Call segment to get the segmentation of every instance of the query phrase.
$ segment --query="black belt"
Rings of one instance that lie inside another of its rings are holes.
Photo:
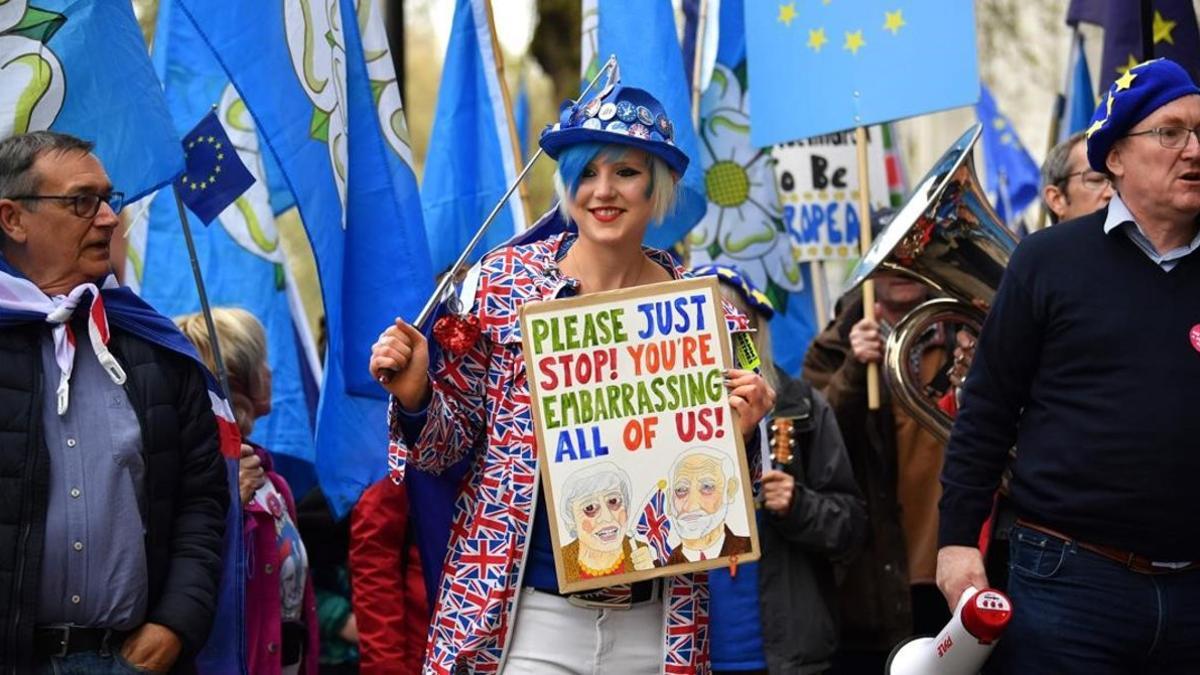
[[[59,626],[39,626],[34,629],[33,650],[36,658],[60,657],[79,652],[93,652],[110,653],[119,648],[129,632],[103,628],[96,628],[61,625]]]

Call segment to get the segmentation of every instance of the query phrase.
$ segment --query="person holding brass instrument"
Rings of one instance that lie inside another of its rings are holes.
[[[1137,64],[1115,81],[1101,100],[1087,133],[1086,148],[1090,167],[1111,177],[1116,192],[1107,208],[1028,236],[1013,253],[979,338],[946,456],[940,512],[938,583],[948,604],[955,604],[966,587],[989,585],[976,543],[1012,447],[1017,447],[1009,495],[1018,519],[1011,533],[1008,590],[1015,614],[995,654],[993,666],[1002,673],[1194,673],[1200,671],[1200,514],[1194,481],[1200,473],[1200,418],[1194,409],[1200,374],[1200,107],[1200,90],[1182,67],[1164,58]]]
[[[561,208],[572,225],[565,231],[533,242],[502,247],[484,257],[466,324],[476,320],[479,331],[464,342],[449,341],[434,357],[420,331],[399,319],[385,330],[374,347],[369,368],[393,396],[390,409],[391,466],[399,474],[407,460],[426,470],[443,471],[466,453],[474,459],[460,491],[426,656],[426,672],[618,673],[705,672],[710,668],[707,647],[708,590],[705,575],[681,575],[570,595],[559,593],[549,518],[537,481],[539,453],[535,445],[530,395],[518,315],[523,304],[676,280],[684,274],[663,251],[642,246],[647,229],[668,215],[689,158],[672,142],[674,126],[661,103],[647,91],[611,83],[601,94],[563,106],[558,122],[542,131],[541,146],[557,163],[556,182]],[[774,404],[774,392],[756,372],[729,369],[725,380],[749,453],[758,453],[758,422]],[[732,331],[746,331],[746,318],[727,306],[724,316]],[[625,519],[627,498],[619,497],[601,506]]]
[[[855,290],[840,299],[837,317],[812,343],[804,359],[803,376],[825,395],[834,410],[843,433],[859,487],[865,496],[869,525],[863,552],[847,564],[840,589],[841,643],[833,673],[881,672],[892,646],[916,633],[937,633],[949,616],[933,582],[935,574],[938,482],[944,448],[936,436],[918,422],[883,389],[881,410],[871,413],[867,409],[866,365],[883,361],[886,336],[891,327],[930,296],[930,288],[909,278],[885,271],[875,276],[877,322],[863,318],[862,295]],[[935,324],[919,339],[909,361],[935,401],[948,393],[954,336],[942,324]],[[895,212],[883,209],[872,216],[872,229],[882,233]]]

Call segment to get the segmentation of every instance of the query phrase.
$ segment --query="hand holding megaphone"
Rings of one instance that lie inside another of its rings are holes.
[[[989,589],[979,591],[974,587],[969,587],[961,595],[951,620],[936,637],[913,638],[897,646],[890,655],[885,672],[889,675],[976,675],[983,666],[1011,617],[1012,609],[1009,599],[1001,592]]]

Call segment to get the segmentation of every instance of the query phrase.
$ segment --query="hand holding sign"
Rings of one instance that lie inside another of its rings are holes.
[[[393,325],[385,329],[373,346],[369,366],[371,375],[408,410],[413,411],[421,408],[428,396],[430,387],[428,378],[429,356],[426,338],[415,328],[397,317]]]
[[[737,414],[740,430],[744,438],[750,436],[757,427],[758,423],[774,406],[776,394],[761,376],[751,371],[728,369],[725,374],[726,385],[730,392],[730,405]]]

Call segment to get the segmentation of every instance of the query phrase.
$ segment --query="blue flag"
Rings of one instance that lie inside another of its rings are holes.
[[[975,103],[979,89],[973,3],[960,0],[862,0],[855,2],[812,3],[790,2],[747,2],[745,9],[750,79],[755,85],[752,140],[760,147]]]
[[[999,111],[990,92],[986,87],[982,87],[979,102],[975,108],[982,127],[982,139],[986,163],[985,172],[985,189],[993,195],[997,213],[1009,225],[1039,195],[1040,177],[1039,167],[1022,145],[1009,119]]]
[[[0,13],[0,63],[5,63],[4,76],[0,81],[0,137],[46,129],[70,134],[95,142],[95,150],[117,190],[125,192],[127,203],[136,200],[174,179],[184,169],[183,152],[146,51],[146,46],[129,2],[114,0],[38,0],[33,3],[8,2]]]
[[[347,513],[363,489],[386,474],[386,396],[367,371],[370,349],[379,332],[398,316],[413,320],[432,290],[433,280],[399,91],[383,26],[374,3],[364,3],[363,13],[349,0],[327,3],[323,11],[299,12],[279,3],[179,0],[179,4],[214,51],[237,90],[294,195],[317,260],[324,299],[328,343],[317,423],[317,473],[323,490],[337,516]]]
[[[501,55],[495,52],[489,0],[457,0],[444,64],[422,186],[425,225],[434,269],[438,274],[451,266],[519,173],[519,146],[511,117],[506,86],[500,75]],[[519,191],[509,200],[470,257],[472,262],[528,225],[525,207]]]
[[[175,186],[185,204],[206,226],[240,196],[255,182],[255,178],[242,163],[215,113],[210,110],[201,120],[182,140],[186,161],[186,172],[175,181]]]
[[[585,0],[583,35],[583,72],[586,83],[610,55],[616,55],[619,63],[621,84],[647,90],[662,103],[675,129],[674,143],[690,158],[690,165],[678,184],[678,199],[674,213],[658,225],[652,225],[646,233],[645,242],[651,246],[668,249],[681,240],[705,214],[707,202],[696,131],[692,122],[689,88],[676,28],[674,13],[670,0],[643,0],[639,2],[616,0]]]
[[[1068,70],[1068,78],[1059,125],[1059,133],[1057,141],[1061,142],[1074,133],[1085,130],[1089,124],[1096,105],[1096,100],[1091,81],[1091,76],[1084,47],[1083,35],[1077,35],[1073,45],[1071,61]]]
[[[219,306],[238,306],[254,314],[266,328],[269,365],[272,371],[272,412],[257,420],[251,439],[270,449],[276,457],[290,457],[309,465],[315,461],[312,426],[305,389],[304,347],[299,335],[311,340],[303,315],[293,317],[292,306],[298,302],[271,208],[262,151],[252,118],[223,70],[193,26],[171,2],[160,4],[152,60],[162,79],[165,94],[177,128],[184,131],[201,115],[219,128],[211,131],[226,136],[224,163],[235,161],[256,181],[215,217],[220,227],[204,228],[192,227],[198,260],[211,302]],[[165,189],[151,202],[140,295],[166,315],[173,316],[200,310],[173,195]],[[307,480],[293,472],[281,471],[297,494],[302,494]],[[282,467],[290,463],[285,459],[277,463]],[[210,114],[213,103],[218,109]]]
[[[1200,81],[1200,32],[1192,0],[1153,0],[1152,23],[1154,58],[1164,57],[1173,60],[1187,70],[1194,81]],[[1140,3],[1129,0],[1115,0],[1107,3],[1104,21],[1104,45],[1101,66],[1099,91],[1107,91],[1112,82],[1145,58],[1142,52],[1142,29]]]
[[[771,322],[775,362],[789,372],[798,374],[806,346],[820,327],[815,315],[809,265],[798,263],[793,251],[796,240],[785,225],[783,208],[776,187],[774,162],[769,149],[753,145],[750,133],[753,112],[750,105],[752,99],[746,64],[743,0],[722,0],[719,16],[708,16],[707,21],[719,21],[719,42],[711,83],[704,93],[700,107],[700,157],[709,202],[707,213],[687,237],[693,267],[711,263],[735,267],[768,296],[777,313]]]
[[[530,99],[526,79],[522,73],[519,79],[516,100],[513,107],[513,117],[515,130],[518,138],[521,162],[525,162],[528,157],[528,144],[530,133]]]

